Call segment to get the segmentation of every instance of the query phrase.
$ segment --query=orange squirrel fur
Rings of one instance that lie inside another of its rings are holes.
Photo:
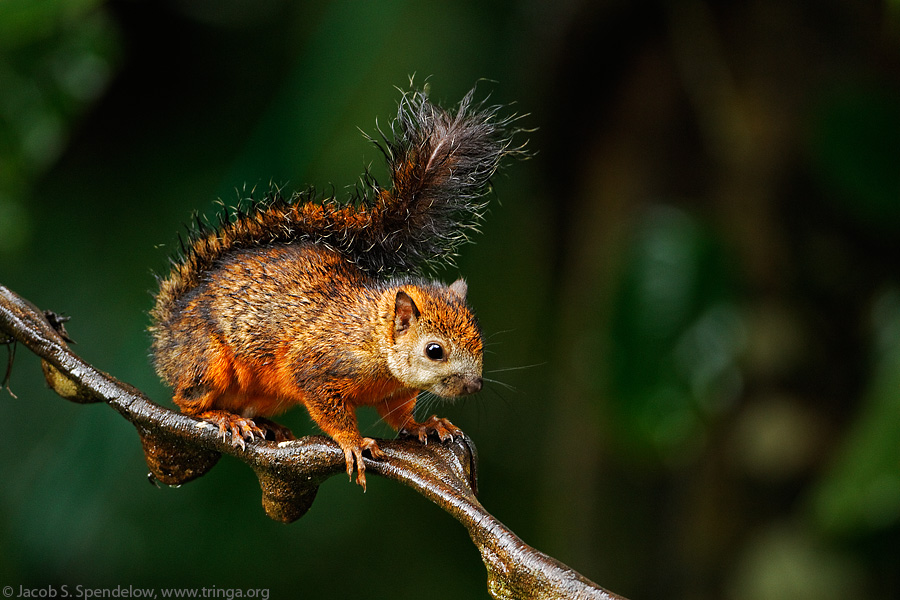
[[[388,425],[426,441],[432,432],[444,441],[461,430],[435,415],[419,423],[412,414],[420,390],[448,398],[481,390],[483,343],[479,326],[465,299],[467,287],[461,279],[448,286],[423,278],[424,271],[452,263],[456,250],[482,218],[489,181],[504,156],[517,153],[507,129],[513,118],[497,118],[497,108],[473,103],[473,89],[452,113],[433,105],[421,91],[404,94],[392,130],[393,138],[379,145],[388,161],[393,186],[385,190],[366,174],[363,188],[347,202],[318,197],[310,191],[284,198],[278,189],[230,215],[226,209],[213,229],[199,221],[168,277],[162,279],[152,315],[153,355],[157,372],[174,390],[174,400],[184,413],[213,422],[238,445],[268,432],[278,442],[294,438],[287,429],[266,419],[301,403],[319,427],[342,447],[350,477],[356,467],[358,483],[365,487],[363,450],[376,459],[384,456],[373,439],[360,435],[355,414],[357,406],[374,406]]]

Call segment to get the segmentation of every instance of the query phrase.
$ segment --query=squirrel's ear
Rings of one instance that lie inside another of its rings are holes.
[[[464,279],[460,278],[450,284],[449,289],[453,294],[457,295],[460,299],[465,300],[467,293],[467,284]]]
[[[401,290],[397,292],[395,303],[395,315],[394,319],[395,333],[403,333],[409,329],[414,324],[420,315],[420,313],[412,298],[405,292]]]

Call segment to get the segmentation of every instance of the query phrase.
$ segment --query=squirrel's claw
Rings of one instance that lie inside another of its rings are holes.
[[[346,471],[351,482],[353,481],[353,472],[355,466],[357,473],[356,483],[366,491],[365,465],[363,461],[363,451],[367,451],[371,454],[372,458],[378,460],[386,457],[386,455],[378,446],[375,440],[371,438],[366,437],[361,439],[360,444],[352,444],[342,445],[346,464]]]
[[[399,432],[402,435],[417,437],[421,443],[427,444],[429,434],[434,433],[438,438],[442,442],[452,441],[454,436],[462,435],[462,430],[455,426],[447,418],[439,418],[434,414],[422,423],[410,423]]]
[[[241,448],[242,450],[246,448],[245,441],[253,441],[258,437],[265,440],[265,431],[251,419],[243,417],[239,415],[225,411],[207,411],[196,416],[217,426],[222,436],[223,442],[226,438],[226,434],[230,433],[232,446]]]
[[[365,451],[369,451],[374,460],[379,460],[385,458],[387,456],[378,446],[375,440],[371,438],[365,437],[362,440],[361,448]]]
[[[360,485],[365,493],[366,489],[365,466],[362,459],[362,450],[357,446],[347,446],[343,448],[345,458],[346,471],[351,482],[353,481],[353,472],[356,467],[357,473],[356,483]]]

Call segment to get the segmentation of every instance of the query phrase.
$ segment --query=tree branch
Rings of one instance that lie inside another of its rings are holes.
[[[345,470],[344,456],[337,444],[324,436],[311,436],[282,444],[260,440],[236,448],[209,424],[159,406],[138,390],[89,365],[68,348],[61,322],[53,313],[46,313],[0,284],[0,344],[21,343],[40,358],[47,382],[57,394],[76,403],[106,402],[137,428],[152,477],[170,486],[185,483],[203,475],[214,466],[223,453],[249,464],[259,478],[265,512],[273,519],[288,523],[302,517],[311,506],[321,482]],[[379,440],[379,445],[388,457],[382,460],[364,459],[367,471],[408,485],[449,513],[467,529],[486,566],[489,592],[496,599],[625,599],[607,591],[560,562],[528,546],[482,507],[475,497],[477,456],[473,442],[464,436],[448,444],[422,444],[413,440]]]

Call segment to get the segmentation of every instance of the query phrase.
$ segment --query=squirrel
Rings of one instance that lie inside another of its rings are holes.
[[[168,276],[161,279],[151,315],[152,355],[157,373],[174,391],[173,400],[182,412],[212,423],[237,446],[267,434],[277,442],[295,439],[288,429],[267,419],[302,404],[318,427],[342,448],[348,476],[366,489],[364,450],[377,460],[385,456],[374,439],[361,436],[354,411],[359,406],[374,406],[386,424],[425,443],[432,433],[443,442],[462,432],[448,420],[433,415],[420,423],[412,416],[420,390],[450,399],[482,390],[483,337],[475,316],[466,303],[467,285],[461,278],[448,286],[425,278],[426,271],[453,265],[458,248],[482,222],[491,178],[505,156],[516,154],[509,126],[516,117],[498,117],[500,107],[474,101],[473,88],[452,112],[431,103],[425,91],[410,90],[402,95],[390,139],[382,132],[380,142],[366,135],[385,155],[392,184],[386,190],[367,172],[348,201],[320,196],[312,188],[285,197],[278,188],[231,211],[225,206],[214,226],[198,218]]]

